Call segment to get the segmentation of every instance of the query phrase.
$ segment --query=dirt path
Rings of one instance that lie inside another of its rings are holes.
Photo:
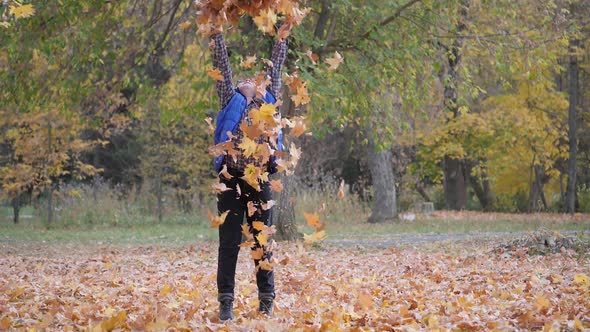
[[[395,233],[362,237],[340,238],[327,238],[323,242],[338,246],[358,246],[370,248],[384,248],[403,245],[415,245],[428,243],[454,241],[472,241],[476,240],[489,241],[508,241],[531,233],[532,232],[519,231],[517,232],[484,232],[462,233]],[[559,233],[565,236],[575,236],[578,234],[590,235],[590,231],[568,231],[559,231]]]

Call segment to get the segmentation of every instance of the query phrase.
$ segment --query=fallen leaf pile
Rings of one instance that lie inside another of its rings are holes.
[[[143,246],[127,247],[102,246],[98,247],[69,246],[61,248],[35,245],[2,245],[0,261],[0,329],[30,329],[56,331],[88,330],[205,331],[342,331],[366,329],[383,330],[525,330],[582,331],[590,329],[590,262],[577,260],[565,254],[511,257],[470,250],[451,254],[444,252],[427,253],[414,249],[391,249],[360,250],[348,247],[340,248],[326,244],[317,249],[306,248],[299,243],[282,243],[275,277],[277,295],[273,318],[262,318],[257,312],[256,285],[250,255],[240,255],[236,277],[235,321],[220,323],[217,318],[218,303],[216,299],[216,242],[205,242],[198,244],[172,247]]]

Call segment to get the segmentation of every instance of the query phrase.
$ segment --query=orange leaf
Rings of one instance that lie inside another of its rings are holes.
[[[224,79],[224,78],[220,70],[218,69],[211,69],[207,70],[207,75],[212,78],[216,80],[223,81]]]

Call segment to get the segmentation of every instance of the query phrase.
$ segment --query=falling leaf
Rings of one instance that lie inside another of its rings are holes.
[[[180,28],[184,30],[188,29],[192,25],[190,21],[186,21],[179,24],[179,26]]]
[[[255,241],[251,239],[250,239],[243,242],[238,246],[246,248],[251,248],[256,245]]]
[[[252,68],[252,67],[255,63],[257,58],[256,55],[252,55],[254,56],[248,56],[240,61],[240,67],[246,69]]]
[[[243,153],[245,157],[249,157],[255,154],[258,147],[258,144],[254,141],[248,137],[243,137],[243,138],[242,142],[238,145],[238,147],[244,150]]]
[[[337,51],[333,54],[335,55],[331,58],[326,59],[326,60],[324,61],[330,65],[329,70],[336,70],[341,63],[343,62],[343,58]]]
[[[274,34],[274,25],[277,20],[277,16],[272,9],[268,8],[268,9],[263,11],[257,16],[253,18],[253,20],[257,27],[264,33]]]
[[[276,202],[277,201],[271,200],[267,201],[269,202],[263,203],[262,202],[261,206],[263,210],[268,210],[274,206]]]
[[[306,126],[304,122],[302,117],[297,117],[293,123],[294,125],[291,131],[291,135],[292,134],[296,137],[298,137],[302,135],[305,131],[306,130]]]
[[[324,222],[320,222],[319,216],[317,213],[311,214],[304,212],[303,213],[305,218],[308,225],[315,228],[317,232],[318,231],[322,230],[326,227]]]
[[[224,212],[220,215],[219,216],[215,215],[208,209],[208,217],[211,223],[211,226],[209,227],[213,228],[217,227],[224,223],[225,220],[230,210],[228,210]]]
[[[295,104],[295,106],[297,106],[309,103],[311,100],[307,90],[307,87],[304,85],[300,85],[297,89],[297,93],[292,95],[291,98]]]
[[[253,221],[252,223],[252,227],[257,230],[259,231],[263,231],[265,228],[265,224],[261,221]]]
[[[313,53],[311,49],[310,49],[305,53],[306,55],[315,66],[316,63],[316,59],[317,61],[319,57],[318,55]]]
[[[296,147],[294,144],[295,143],[291,143],[289,151],[290,151],[291,159],[291,160],[293,163],[297,163],[301,156],[301,149]]]
[[[255,237],[260,245],[265,246],[268,244],[268,240],[269,236],[268,234],[265,234],[261,232],[262,233],[257,234]]]
[[[225,183],[217,182],[216,181],[211,187],[214,193],[219,193],[227,191],[232,190],[232,188],[227,187]]]
[[[249,226],[246,224],[241,224],[242,232],[248,240],[253,240],[253,235],[250,231]]]
[[[252,250],[251,255],[252,258],[258,260],[262,258],[264,254],[264,252],[262,248],[258,247],[256,249]]]
[[[257,208],[256,207],[252,201],[248,201],[247,204],[247,212],[248,216],[252,216],[253,215],[257,212]]]
[[[208,69],[206,72],[208,76],[214,79],[214,80],[223,81],[224,79],[224,78],[220,70],[218,69]]]
[[[270,186],[271,190],[275,191],[276,192],[280,192],[283,190],[283,186],[281,181],[277,179],[275,180],[271,180],[270,182]]]
[[[222,176],[226,179],[231,179],[233,177],[232,175],[228,173],[227,166],[225,163],[222,168],[222,169],[219,174]]]
[[[252,164],[251,163],[247,165],[244,171],[244,176],[241,177],[245,182],[258,191],[261,191],[260,185],[258,181],[258,178],[260,170]]]
[[[327,237],[326,231],[322,230],[318,232],[315,232],[309,235],[304,233],[304,243],[308,244],[312,244],[323,240]]]

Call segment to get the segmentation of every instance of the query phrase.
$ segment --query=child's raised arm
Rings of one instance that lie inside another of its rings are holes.
[[[273,66],[268,66],[267,71],[267,75],[270,76],[271,82],[270,90],[274,97],[278,100],[280,97],[282,68],[286,55],[288,47],[286,38],[275,41],[273,48],[271,61],[272,61]]]
[[[220,70],[223,77],[222,81],[216,80],[216,90],[220,100],[220,107],[223,108],[233,96],[235,92],[232,79],[232,71],[230,65],[226,45],[222,33],[218,32],[214,32],[211,37],[215,44],[213,48],[213,67]]]

